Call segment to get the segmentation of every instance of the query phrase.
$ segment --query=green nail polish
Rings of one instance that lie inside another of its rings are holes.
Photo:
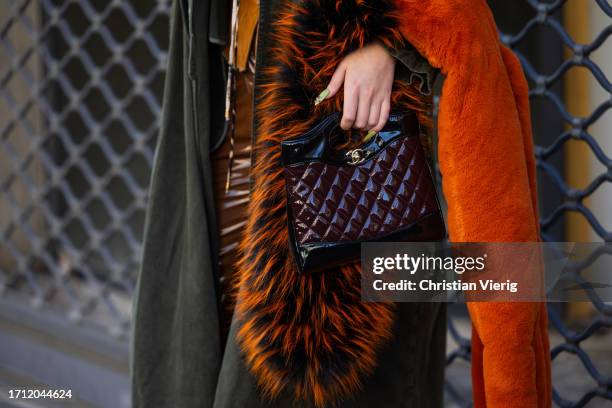
[[[314,104],[316,106],[319,104],[328,97],[330,93],[329,89],[325,88],[316,98]]]
[[[363,138],[364,142],[366,142],[368,141],[378,133],[375,131],[369,131],[365,137]]]

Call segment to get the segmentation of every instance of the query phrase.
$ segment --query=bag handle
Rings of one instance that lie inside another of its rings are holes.
[[[285,167],[310,161],[320,161],[331,164],[340,165],[358,165],[379,151],[391,141],[403,135],[410,136],[419,134],[418,120],[414,111],[406,112],[392,112],[384,128],[355,148],[342,150],[333,148],[331,137],[340,124],[341,112],[336,112],[325,117],[303,134],[297,137],[281,141],[281,150],[282,163]]]

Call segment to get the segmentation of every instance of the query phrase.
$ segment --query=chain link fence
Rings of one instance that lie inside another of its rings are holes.
[[[58,313],[76,324],[98,327],[101,336],[111,336],[126,342],[130,321],[130,304],[136,278],[149,178],[160,117],[167,46],[169,0],[152,1],[91,0],[75,1],[48,0],[0,0],[0,211],[0,299],[28,305],[42,314]],[[610,110],[612,88],[603,68],[597,65],[591,56],[604,46],[612,31],[609,24],[587,44],[576,43],[563,24],[563,8],[568,1],[523,1],[533,12],[517,31],[501,35],[504,42],[518,51],[530,83],[533,106],[545,99],[553,108],[534,110],[534,124],[552,121],[560,126],[552,139],[543,141],[536,125],[537,155],[541,187],[556,190],[555,200],[542,215],[542,231],[547,240],[564,240],[554,231],[570,212],[580,214],[601,241],[611,241],[611,229],[586,204],[589,198],[612,182],[610,150],[589,131]],[[578,359],[592,385],[588,389],[568,398],[555,383],[554,400],[561,407],[582,407],[596,399],[612,401],[612,371],[604,372],[581,345],[612,326],[612,306],[593,297],[593,311],[588,326],[578,329],[568,326],[560,308],[550,306],[550,317],[560,340],[552,349],[553,368],[567,366],[566,355]],[[575,66],[589,70],[605,96],[603,101],[584,115],[577,116],[569,110],[560,85]],[[566,50],[566,56],[552,72],[542,73],[521,50],[521,43],[542,26],[552,30]],[[577,188],[566,183],[572,157],[561,164],[556,158],[571,143],[585,144],[600,165],[600,173],[585,186]],[[458,327],[456,317],[449,322],[449,337],[456,346],[448,354],[449,368],[469,362],[470,350],[468,335]],[[460,406],[470,406],[469,395],[449,378],[447,386],[448,397]],[[612,8],[606,0],[586,0],[596,2],[598,14],[612,18]],[[552,109],[559,117],[549,116]]]

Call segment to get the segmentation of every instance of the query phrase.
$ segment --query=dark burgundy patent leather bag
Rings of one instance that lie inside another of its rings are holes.
[[[360,260],[360,243],[371,241],[437,241],[443,239],[446,233],[432,175],[420,139],[420,127],[414,112],[392,113],[384,128],[368,141],[351,149],[339,148],[333,144],[343,132],[339,125],[341,114],[337,112],[323,119],[302,136],[281,141],[282,157],[286,186],[288,223],[290,243],[298,269],[302,273],[309,273]]]

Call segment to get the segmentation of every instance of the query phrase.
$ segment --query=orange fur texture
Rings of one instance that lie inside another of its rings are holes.
[[[318,93],[326,87],[335,69],[345,55],[375,39],[391,47],[401,47],[404,40],[398,28],[398,20],[392,0],[305,0],[298,5],[287,1],[272,33],[271,65],[258,73],[263,79],[256,109],[256,140],[254,146],[252,174],[253,187],[246,230],[241,245],[242,256],[237,265],[239,275],[234,285],[237,323],[237,340],[243,352],[246,363],[256,379],[264,396],[273,398],[286,388],[298,399],[308,401],[319,407],[332,404],[359,390],[363,379],[375,367],[377,349],[390,338],[394,315],[393,304],[362,303],[359,264],[350,265],[311,275],[299,275],[295,269],[288,245],[283,174],[280,162],[280,141],[301,134],[320,118],[340,109],[342,93],[314,107],[313,102]],[[427,122],[431,108],[430,99],[422,97],[415,87],[396,81],[392,95],[393,108],[399,110],[412,109],[417,111],[422,122]]]
[[[448,204],[448,228],[451,242],[535,242],[540,240],[539,231],[536,183],[527,84],[518,59],[512,52],[499,43],[496,25],[485,0],[396,0],[399,8],[402,33],[427,59],[445,75],[439,111],[439,158],[444,194]],[[551,407],[551,379],[546,306],[540,303],[469,303],[468,308],[473,322],[472,339],[472,370],[475,407]]]

